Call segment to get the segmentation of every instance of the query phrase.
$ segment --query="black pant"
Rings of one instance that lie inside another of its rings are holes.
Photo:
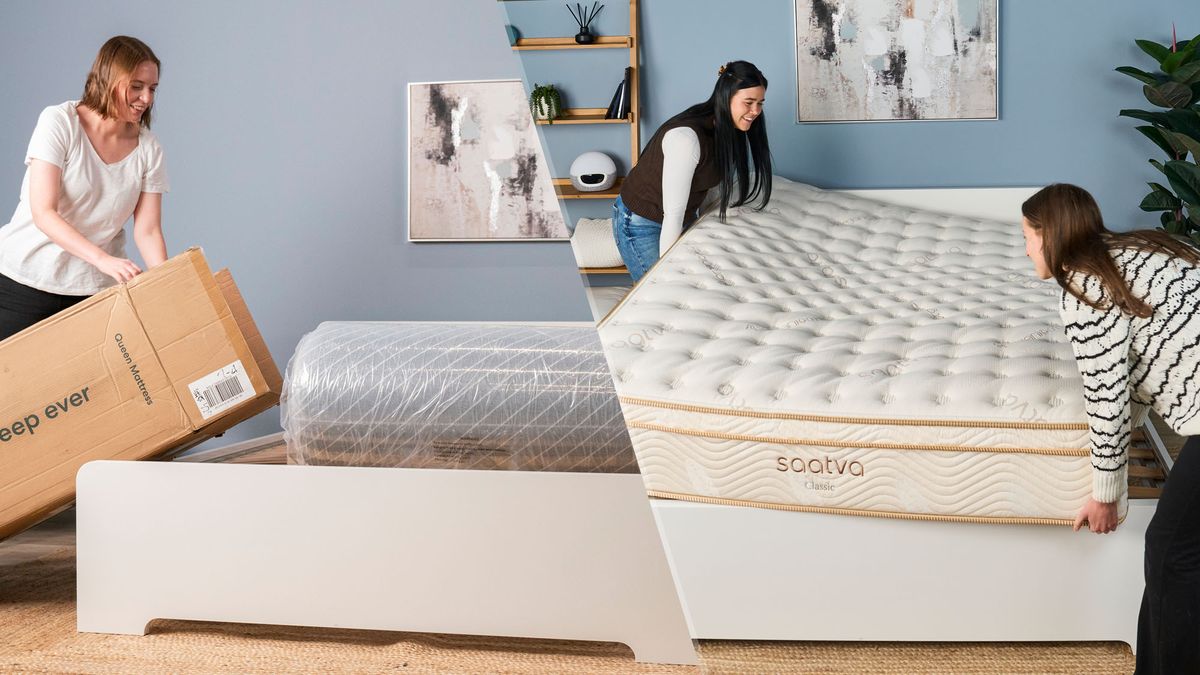
[[[1145,556],[1145,589],[1139,617],[1136,675],[1200,673],[1200,435],[1188,439],[1167,479],[1154,516],[1147,530]]]
[[[28,287],[5,276],[0,274],[0,341],[36,323],[76,304],[90,296],[76,296],[55,294]]]

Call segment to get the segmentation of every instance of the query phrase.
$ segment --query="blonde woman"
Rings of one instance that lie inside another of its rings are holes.
[[[124,227],[131,215],[134,220],[134,240],[147,266],[160,265],[167,257],[161,226],[162,194],[169,190],[162,149],[149,129],[161,63],[149,47],[135,38],[120,36],[109,39],[101,48],[88,74],[82,98],[43,109],[24,158],[27,166],[17,207],[10,221],[0,229],[0,340],[5,338],[112,285],[129,281],[142,270],[126,256]]]

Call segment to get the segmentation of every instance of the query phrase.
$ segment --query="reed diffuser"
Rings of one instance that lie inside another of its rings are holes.
[[[573,9],[569,3],[565,5],[578,25],[579,31],[575,36],[575,40],[577,44],[589,44],[593,43],[595,38],[590,28],[592,22],[604,7],[604,5],[600,5],[597,0],[590,8],[577,3]]]

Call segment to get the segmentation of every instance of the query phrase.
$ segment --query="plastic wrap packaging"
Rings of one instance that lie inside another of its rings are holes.
[[[302,338],[287,369],[282,404],[282,419],[289,463],[317,465],[637,473],[637,464],[598,335],[591,326],[550,326],[487,324],[327,322]]]

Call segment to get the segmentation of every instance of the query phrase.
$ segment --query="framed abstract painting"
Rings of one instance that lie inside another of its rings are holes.
[[[833,122],[998,119],[998,0],[795,0],[798,122]]]
[[[520,80],[491,80],[409,84],[408,239],[412,241],[548,241],[569,239],[569,237]]]

